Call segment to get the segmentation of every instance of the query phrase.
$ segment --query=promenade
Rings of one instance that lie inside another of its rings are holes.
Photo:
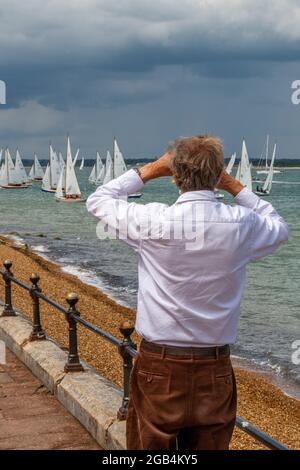
[[[6,365],[0,365],[0,450],[23,449],[76,450],[74,449],[100,450],[99,446],[90,435],[74,417],[70,415],[58,401],[30,371],[27,367],[16,358],[8,349],[6,355]]]

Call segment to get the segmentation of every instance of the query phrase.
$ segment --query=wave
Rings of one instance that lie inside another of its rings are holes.
[[[13,241],[16,246],[19,247],[24,246],[26,244],[24,238],[23,239],[20,235],[14,234],[0,234],[4,237],[9,239]]]
[[[118,295],[118,292],[122,292],[123,288],[112,288],[104,283],[95,272],[85,269],[79,267],[75,265],[68,264],[66,265],[62,265],[61,268],[63,272],[73,275],[79,279],[83,282],[96,288],[103,292],[118,303],[123,306],[130,307],[130,305],[126,302],[122,301]]]
[[[33,251],[40,253],[46,253],[50,252],[49,248],[44,245],[36,245],[38,246],[33,246],[31,247]]]
[[[276,363],[276,365],[269,360],[263,360],[252,358],[245,356],[241,356],[237,354],[232,353],[231,356],[234,366],[238,367],[242,369],[255,372],[265,376],[268,382],[272,383],[280,389],[285,395],[297,400],[300,400],[300,395],[299,380],[292,375],[290,373],[286,368]]]

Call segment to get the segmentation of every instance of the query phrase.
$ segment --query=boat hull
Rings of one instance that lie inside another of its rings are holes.
[[[41,191],[51,193],[55,193],[56,191],[56,189],[50,189],[52,190],[49,189],[41,188]]]
[[[266,192],[254,191],[255,193],[256,194],[260,196],[266,196],[270,195],[270,192]]]
[[[2,185],[4,186],[0,186],[3,189],[26,189],[31,185]]]
[[[82,203],[86,201],[86,199],[84,198],[77,199],[67,198],[56,198],[57,203],[58,202],[77,203]]]
[[[128,198],[140,198],[142,195],[142,193],[136,193],[128,195]]]
[[[269,172],[269,170],[256,170],[256,173],[259,174],[266,174],[266,176]],[[274,168],[273,173],[274,174],[280,174],[281,172],[281,170],[275,170]]]

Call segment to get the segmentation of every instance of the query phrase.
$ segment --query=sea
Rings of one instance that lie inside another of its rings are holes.
[[[300,170],[285,170],[275,175],[271,194],[268,199],[285,219],[289,227],[289,242],[273,255],[249,265],[247,269],[247,284],[241,308],[238,339],[232,350],[234,355],[245,367],[259,370],[267,374],[288,394],[300,399],[300,362],[300,331]],[[63,270],[104,291],[121,304],[135,308],[137,300],[137,259],[135,253],[123,243],[117,240],[98,240],[96,232],[96,222],[87,212],[84,203],[69,204],[56,202],[54,194],[42,192],[39,183],[34,183],[30,188],[23,190],[0,190],[0,233],[5,234],[18,242],[26,243],[39,254],[58,263]],[[178,196],[178,191],[170,178],[162,178],[145,184],[142,198],[137,202],[143,204],[155,201],[173,204]],[[79,184],[85,198],[97,188],[87,180],[91,169],[87,167],[81,171],[77,170]],[[232,198],[226,194],[223,203],[232,203]]]

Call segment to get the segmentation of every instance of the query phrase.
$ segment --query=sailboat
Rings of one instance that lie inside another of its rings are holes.
[[[86,200],[82,198],[76,175],[72,158],[70,140],[68,136],[67,141],[67,150],[66,163],[65,168],[62,169],[59,179],[55,195],[57,201],[64,202],[83,202]]]
[[[81,163],[79,169],[80,170],[82,170],[84,167],[84,157],[82,157]]]
[[[256,171],[257,174],[269,174],[269,167],[268,163],[269,151],[269,135],[267,135],[266,144],[265,163],[265,167],[263,168],[260,163],[263,159],[262,155],[260,159],[259,162],[258,167]],[[274,174],[278,174],[282,172],[273,168],[273,172]]]
[[[103,183],[105,172],[105,167],[102,162],[102,160],[99,154],[99,152],[97,152],[96,156],[96,160],[89,177],[89,181],[92,183],[99,185]]]
[[[29,173],[29,178],[32,182],[32,180],[37,181],[42,181],[44,174],[44,172],[40,163],[37,157],[36,152],[34,155],[34,161]]]
[[[274,164],[276,152],[277,145],[275,144],[274,146],[272,158],[267,177],[262,187],[257,187],[256,191],[255,192],[257,195],[266,196],[270,194],[272,186],[273,180],[274,168]]]
[[[229,161],[225,170],[230,176],[233,167],[235,162],[236,157],[236,153],[233,153]],[[215,195],[216,199],[222,199],[224,198],[224,194],[218,191],[220,190],[217,189],[213,192],[215,192]]]
[[[19,167],[16,168],[11,157],[8,147],[5,151],[5,157],[4,162],[1,167],[0,174],[0,184],[1,188],[6,189],[24,189],[29,187],[29,185],[23,182],[23,177],[19,170]]]
[[[113,145],[113,156],[111,157],[108,151],[106,162],[106,170],[103,182],[105,184],[113,179],[118,177],[127,171],[127,167],[123,156],[119,148],[116,138],[114,138]],[[140,198],[142,195],[142,193],[135,193],[128,195],[128,198]]]
[[[41,190],[47,192],[55,192],[56,190],[61,171],[62,162],[59,159],[56,152],[53,149],[51,143],[49,146],[49,162],[47,165],[45,173],[42,181],[42,185]]]
[[[28,177],[23,163],[21,157],[19,150],[17,148],[16,152],[15,163],[15,171],[19,180],[20,180],[22,184],[32,185],[29,183],[29,179]]]
[[[240,160],[235,178],[240,181],[241,184],[246,187],[251,191],[252,191],[252,184],[251,165],[249,159],[247,150],[245,140],[243,140],[242,149],[241,159]]]

